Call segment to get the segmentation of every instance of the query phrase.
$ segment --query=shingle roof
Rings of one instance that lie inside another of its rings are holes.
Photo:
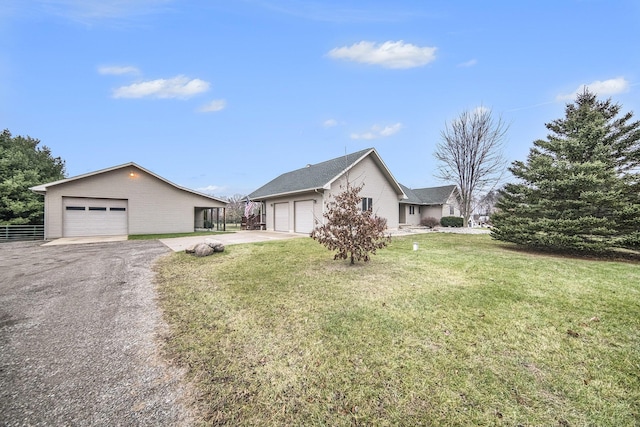
[[[313,190],[322,188],[344,173],[348,169],[364,157],[375,151],[372,147],[350,154],[316,164],[311,164],[304,167],[281,175],[249,194],[250,199],[257,200],[274,196]],[[396,181],[391,177],[394,182]]]
[[[407,204],[430,205],[439,205],[446,204],[450,196],[456,189],[456,185],[450,185],[435,187],[416,189],[410,189],[402,185],[401,186],[408,198],[400,202]]]

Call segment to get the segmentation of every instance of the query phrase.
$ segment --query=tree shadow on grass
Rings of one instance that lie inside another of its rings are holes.
[[[536,256],[549,256],[570,259],[577,259],[589,261],[619,262],[640,263],[640,251],[618,248],[605,251],[595,252],[564,251],[540,248],[534,248],[511,243],[501,243],[497,246],[505,250]]]

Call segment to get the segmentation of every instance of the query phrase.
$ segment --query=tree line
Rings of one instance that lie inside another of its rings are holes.
[[[30,187],[62,179],[66,177],[65,162],[59,157],[54,157],[49,147],[41,144],[40,140],[29,137],[13,136],[9,130],[5,129],[0,135],[0,224],[43,224],[44,202],[41,196],[29,190]]]

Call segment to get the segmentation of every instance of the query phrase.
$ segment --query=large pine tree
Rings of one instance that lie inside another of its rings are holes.
[[[602,252],[616,247],[640,249],[640,122],[632,121],[633,113],[620,114],[621,107],[610,100],[600,101],[586,89],[578,95],[575,102],[566,106],[565,117],[546,124],[550,133],[545,140],[536,140],[526,162],[515,161],[509,169],[520,182],[506,184],[496,208],[500,211],[492,216],[494,238],[538,249],[575,252]]]

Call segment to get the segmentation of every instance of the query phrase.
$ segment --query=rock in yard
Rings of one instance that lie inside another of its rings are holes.
[[[223,252],[225,248],[224,244],[220,241],[210,238],[206,238],[203,242],[215,250],[213,251],[216,252]]]
[[[208,245],[204,243],[200,243],[195,246],[194,251],[194,255],[200,257],[208,256],[213,254],[214,252],[214,248],[213,248]]]
[[[212,255],[215,252],[223,252],[225,248],[224,244],[216,239],[206,238],[203,243],[194,244],[190,246],[185,249],[185,253],[193,254],[200,257]]]

